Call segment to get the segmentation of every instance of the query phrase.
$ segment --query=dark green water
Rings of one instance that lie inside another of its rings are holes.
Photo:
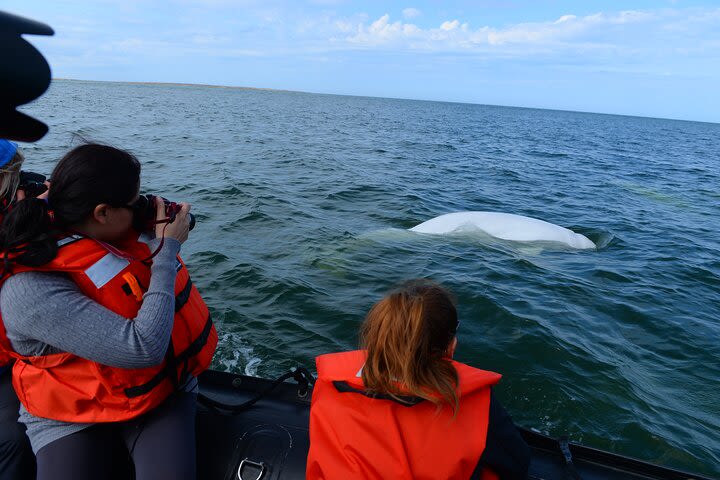
[[[392,285],[410,277],[431,277],[450,287],[458,296],[461,321],[457,359],[505,374],[497,393],[519,424],[616,452],[711,475],[720,475],[720,189],[720,125],[640,118],[444,103],[212,88],[59,81],[37,102],[24,110],[48,122],[52,132],[38,144],[26,146],[28,168],[47,173],[72,142],[72,132],[134,151],[143,163],[143,190],[191,202],[199,223],[183,250],[194,279],[213,311],[222,339],[214,367],[272,377],[298,363],[311,366],[316,354],[352,348],[356,343],[356,330],[368,308]],[[404,230],[439,214],[463,210],[499,211],[537,217],[581,232],[599,244],[598,251],[573,251],[549,245],[512,243],[470,235],[427,237]]]

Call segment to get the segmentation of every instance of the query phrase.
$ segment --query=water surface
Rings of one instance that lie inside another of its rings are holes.
[[[411,277],[429,277],[444,283],[458,295],[461,321],[457,359],[505,375],[496,391],[518,424],[619,453],[707,474],[720,475],[720,223],[718,219],[720,196],[720,125],[655,119],[462,104],[184,86],[56,81],[45,96],[24,110],[48,122],[52,132],[38,144],[25,146],[28,168],[46,173],[73,142],[72,133],[132,150],[143,162],[143,190],[191,202],[199,223],[183,250],[195,281],[212,309],[221,337],[215,368],[272,377],[297,364],[312,366],[314,355],[355,347],[357,327],[372,303],[397,282]],[[436,238],[403,231],[439,214],[464,210],[501,211],[540,218],[585,234],[599,245],[598,251],[574,251],[543,245],[526,245],[469,235]]]

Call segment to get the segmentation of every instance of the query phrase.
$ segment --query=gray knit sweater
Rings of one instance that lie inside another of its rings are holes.
[[[155,366],[162,362],[170,339],[174,316],[175,258],[180,249],[180,242],[167,237],[161,250],[153,260],[150,283],[137,316],[133,319],[128,319],[109,310],[82,294],[75,283],[63,273],[25,272],[9,277],[0,291],[0,309],[9,340],[16,351],[23,355],[43,355],[61,352],[68,352],[105,365],[129,369]],[[48,443],[86,428],[92,424],[66,423],[34,416],[21,407],[19,420],[27,426],[27,433],[35,453]],[[184,389],[189,392],[197,388],[196,380],[190,377]],[[149,245],[152,252],[157,248],[159,240],[152,240]]]

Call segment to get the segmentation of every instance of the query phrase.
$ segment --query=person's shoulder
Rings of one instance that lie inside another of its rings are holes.
[[[26,271],[11,275],[5,280],[0,291],[0,297],[4,300],[20,296],[30,296],[38,298],[42,297],[45,292],[51,289],[56,289],[61,286],[74,285],[72,281],[66,274],[59,272]]]
[[[76,295],[82,295],[72,280],[63,273],[53,272],[27,271],[15,274],[7,279],[0,290],[0,311],[2,311],[2,319],[7,328],[13,326],[21,331],[28,322],[41,322],[50,318],[65,307],[72,304]]]
[[[61,279],[60,280],[70,279],[67,275],[61,272],[43,271],[32,271],[25,271],[13,274],[8,277],[3,284],[3,288],[7,285],[15,283],[20,283],[30,281],[36,281],[44,283],[51,282]]]

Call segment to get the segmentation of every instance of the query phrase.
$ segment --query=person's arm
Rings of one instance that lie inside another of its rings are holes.
[[[530,449],[523,439],[519,431],[515,426],[511,418],[494,395],[491,394],[488,429],[485,449],[478,462],[473,478],[481,478],[479,474],[483,468],[489,468],[498,475],[501,480],[527,479],[528,471],[530,460]]]
[[[162,248],[153,261],[149,287],[143,298],[142,305],[135,319],[128,319],[109,310],[81,293],[76,284],[64,274],[37,272],[25,272],[10,277],[0,291],[0,302],[7,331],[14,348],[20,353],[26,355],[53,352],[69,352],[84,358],[106,365],[123,368],[144,368],[160,364],[164,358],[173,327],[174,310],[175,259],[180,249],[180,241],[166,237]],[[153,240],[150,245],[151,252],[157,248],[159,240]],[[51,347],[43,352],[37,351],[44,343]]]

